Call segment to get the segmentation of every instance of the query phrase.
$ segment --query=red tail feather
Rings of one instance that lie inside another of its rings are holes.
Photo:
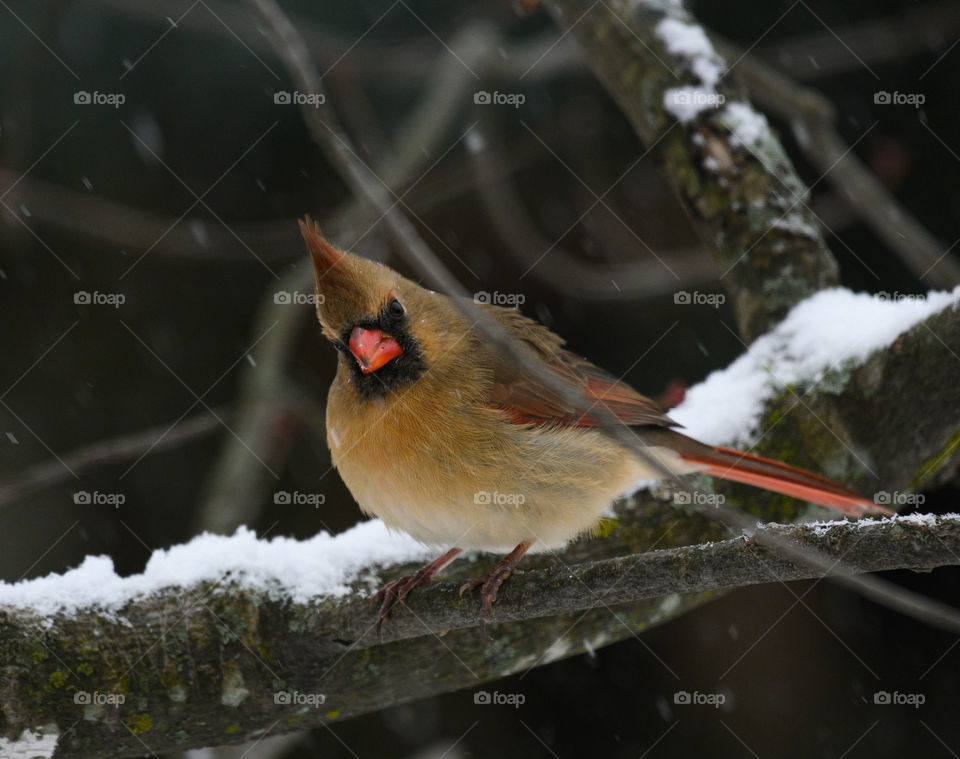
[[[780,462],[728,448],[717,447],[707,451],[680,455],[685,461],[703,465],[702,472],[711,476],[759,487],[822,505],[852,516],[861,516],[866,513],[893,514],[890,510],[875,504],[856,493],[826,478]]]

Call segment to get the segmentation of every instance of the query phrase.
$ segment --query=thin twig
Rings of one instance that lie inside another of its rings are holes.
[[[590,262],[581,260],[572,252],[559,243],[552,243],[545,238],[532,220],[505,164],[502,146],[494,130],[482,123],[473,128],[480,137],[478,149],[470,149],[471,166],[477,177],[477,191],[490,220],[520,266],[532,276],[546,283],[558,293],[587,300],[620,301],[634,300],[670,293],[716,281],[719,272],[701,245],[657,253],[661,260],[669,262],[669,269],[651,256],[620,262]],[[549,265],[537,266],[546,253],[550,256]]]
[[[800,80],[819,79],[852,71],[864,72],[864,65],[879,66],[905,60],[912,56],[927,54],[934,61],[955,42],[960,31],[960,8],[957,4],[928,2],[914,7],[906,6],[902,11],[879,17],[871,17],[841,25],[831,24],[830,29],[816,25],[812,31],[781,39],[771,35],[757,51],[760,57],[789,70]],[[801,15],[808,11],[798,6],[793,12]]]
[[[361,164],[339,124],[327,97],[325,110],[307,107],[301,109],[312,137],[354,192],[383,215],[383,222],[405,258],[449,295],[460,296],[452,301],[501,354],[513,361],[522,372],[542,383],[572,408],[595,415],[603,432],[632,450],[682,492],[691,493],[689,484],[650,455],[638,436],[609,413],[566,384],[543,366],[529,347],[511,338],[502,326],[466,297],[466,291],[424,243],[409,220],[394,205],[387,191],[371,172]],[[880,603],[934,626],[960,633],[960,611],[873,577],[857,577],[848,567],[826,555],[768,534],[763,537],[765,543],[793,561],[801,562]],[[275,47],[291,77],[303,92],[326,93],[321,80],[302,38],[274,0],[249,0],[268,24],[275,41]],[[725,506],[707,511],[732,530],[752,530],[756,521]]]
[[[142,456],[155,454],[174,449],[222,429],[222,424],[229,421],[231,414],[227,408],[217,408],[210,413],[200,414],[183,421],[171,428],[169,424],[163,424],[140,431],[96,442],[83,446],[60,457],[63,461],[48,461],[33,465],[21,473],[0,482],[0,506],[15,502],[39,491],[71,480],[73,473],[83,474],[95,468],[119,463]]]
[[[300,327],[305,319],[314,319],[313,310],[276,304],[273,289],[265,293],[256,318],[255,334],[263,334],[272,323],[276,325],[261,342],[259,366],[246,368],[237,405],[241,410],[237,425],[238,437],[227,437],[205,485],[202,505],[194,519],[197,530],[230,533],[239,525],[255,521],[272,481],[268,469],[250,465],[248,446],[262,453],[263,459],[279,462],[284,458],[288,439],[278,434],[277,418],[280,408],[299,393],[286,375],[286,365],[295,346]],[[378,170],[390,186],[409,186],[430,162],[429,156],[442,152],[441,140],[453,132],[452,126],[475,81],[468,68],[442,51],[420,97],[392,139],[395,147]],[[381,234],[371,207],[354,197],[330,215],[330,227],[338,238],[355,241]],[[499,36],[486,24],[468,24],[451,38],[467,67],[482,67],[498,47]],[[305,265],[285,275],[276,290],[310,292],[314,288],[312,267]],[[444,201],[458,190],[445,183]],[[321,413],[308,426],[323,429]]]
[[[960,281],[960,262],[945,252],[946,248],[924,227],[920,221],[893,196],[855,154],[835,129],[836,108],[818,91],[803,87],[754,56],[711,34],[718,50],[729,60],[738,61],[733,76],[748,86],[752,96],[768,110],[789,123],[801,151],[841,196],[907,266],[931,288],[951,288]]]

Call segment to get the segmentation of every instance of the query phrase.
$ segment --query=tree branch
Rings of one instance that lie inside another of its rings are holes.
[[[729,107],[733,101],[748,104],[745,96],[733,88],[725,76],[715,86],[727,106],[705,110],[690,124],[680,125],[664,104],[670,90],[687,84],[702,85],[686,57],[670,53],[655,30],[664,19],[696,24],[680,5],[634,0],[618,0],[590,5],[582,0],[544,0],[544,5],[562,28],[578,41],[594,71],[660,165],[663,174],[690,215],[695,227],[715,258],[737,314],[741,335],[749,342],[779,321],[793,305],[820,289],[838,283],[838,266],[825,244],[816,220],[800,199],[808,193],[779,142],[772,134],[764,137],[762,145],[749,151],[732,147]]]
[[[412,569],[408,566],[383,568],[376,577],[355,581],[351,594],[341,598],[318,597],[305,604],[294,603],[268,586],[245,587],[230,579],[191,588],[173,588],[136,601],[115,613],[94,609],[45,619],[12,607],[0,610],[0,701],[4,706],[0,735],[11,740],[47,724],[61,728],[58,757],[132,756],[152,751],[253,740],[265,732],[287,732],[433,694],[463,688],[619,640],[705,600],[718,591],[752,584],[822,576],[807,562],[784,556],[779,545],[817,554],[845,571],[860,572],[960,564],[960,517],[910,517],[879,521],[769,526],[733,538],[706,513],[680,509],[646,494],[617,505],[618,524],[606,539],[577,542],[559,554],[532,556],[524,572],[504,587],[495,607],[492,644],[476,626],[476,599],[455,594],[460,582],[489,568],[491,558],[454,564],[439,585],[416,592],[388,623],[380,643],[366,598],[380,580]],[[960,321],[954,306],[934,315],[855,368],[839,371],[803,396],[814,412],[827,400],[845,413],[829,421],[857,441],[873,434],[876,457],[895,447],[897,455],[878,469],[880,485],[892,491],[953,469],[960,432],[960,387],[929,368],[950,374],[960,346]],[[783,404],[796,401],[787,389],[767,406],[783,418],[764,438],[771,445],[791,445],[798,432]],[[728,506],[755,511],[761,501],[790,514],[783,501],[750,495],[730,494]],[[274,695],[295,692],[326,697],[322,706],[275,704]],[[895,397],[916,433],[904,436],[897,419],[876,412]],[[812,448],[832,461],[831,433],[823,429]],[[86,693],[125,699],[123,704],[76,703]],[[905,392],[903,383],[917,383],[918,392]],[[929,601],[933,613],[943,605]]]
[[[765,109],[789,123],[800,149],[812,164],[839,193],[837,202],[846,203],[861,217],[918,278],[932,288],[949,288],[960,282],[960,263],[944,252],[945,248],[908,209],[904,207],[863,163],[843,140],[835,127],[836,109],[819,91],[801,86],[757,57],[745,53],[728,42],[715,37],[714,42],[723,55],[738,62],[733,76],[745,84],[755,98]],[[817,215],[817,220],[839,240],[839,236]]]
[[[677,604],[679,594],[707,595],[716,590],[817,577],[808,566],[786,560],[756,539],[764,534],[816,549],[858,572],[911,568],[921,570],[960,563],[960,516],[759,527],[753,536],[557,566],[550,558],[505,585],[494,611],[493,643],[478,632],[475,599],[456,596],[456,582],[445,582],[417,592],[389,621],[381,644],[371,624],[366,582],[359,582],[345,599],[319,597],[306,604],[293,603],[265,587],[213,586],[173,589],[133,602],[116,615],[93,610],[45,621],[21,610],[0,612],[0,650],[6,664],[0,684],[8,739],[47,723],[74,726],[59,739],[57,757],[139,756],[145,753],[251,740],[269,729],[272,735],[289,732],[431,694],[474,685],[625,636],[641,617],[648,622]],[[292,692],[323,697],[322,705],[276,703]],[[576,623],[577,642],[561,637]]]
[[[46,461],[30,466],[24,471],[0,481],[0,507],[28,496],[35,492],[69,480],[73,477],[92,469],[174,449],[219,430],[232,416],[231,409],[217,408],[210,413],[196,415],[172,427],[168,423],[88,444],[63,455],[58,460]]]
[[[335,110],[328,109],[324,117],[316,108],[300,108],[312,137],[352,190],[381,214],[384,225],[406,259],[449,295],[465,296],[467,292],[422,240],[410,220],[391,203],[388,190],[360,159],[340,126]],[[534,355],[529,345],[509,336],[501,325],[466,296],[451,301],[498,352],[524,374],[535,379],[578,412],[589,412],[597,418],[597,430],[636,454],[679,491],[692,496],[690,483],[652,456],[641,440],[604,408],[564,382]],[[839,582],[916,619],[952,631],[960,631],[960,613],[873,577],[862,578],[840,565],[836,573]],[[272,37],[289,74],[303,91],[325,94],[323,84],[302,38],[274,0],[250,0],[269,26]],[[739,128],[720,120],[724,128],[749,131],[751,138],[738,133],[740,141],[762,142],[762,149],[777,155],[756,162],[761,169],[782,165],[769,159],[783,154],[762,118],[742,102],[736,110]],[[769,252],[774,260],[768,267],[754,261],[745,269],[747,279],[777,271],[787,277],[800,262],[794,252],[780,246]],[[683,46],[689,46],[691,35],[702,37],[695,46],[703,56],[703,48],[709,48],[709,60],[695,60],[691,66],[702,80],[707,76],[699,71],[716,69],[715,54],[700,29],[670,17],[673,27],[681,26]],[[769,223],[755,243],[736,260],[741,260],[787,217],[802,200],[798,196],[785,212],[770,222],[769,196],[745,198],[754,204],[753,215],[765,218]],[[825,572],[836,566],[827,556],[782,541],[776,546],[784,555]],[[741,529],[750,526],[750,519],[738,511],[719,504],[708,513],[723,526]],[[760,279],[761,305],[778,307],[797,292],[777,293],[770,280]],[[801,215],[799,229],[795,218],[785,226],[795,234],[820,239],[820,248],[812,252],[832,261],[817,231],[804,222]],[[779,180],[785,190],[796,195],[791,183],[798,181],[784,156],[784,170],[765,176]],[[773,535],[764,538],[771,547],[778,541]],[[710,157],[715,164],[720,160],[717,148]],[[580,20],[597,6],[592,5],[581,15]],[[750,149],[749,155],[757,158],[756,150]],[[768,312],[763,320],[776,315]],[[705,82],[712,88],[716,81]]]

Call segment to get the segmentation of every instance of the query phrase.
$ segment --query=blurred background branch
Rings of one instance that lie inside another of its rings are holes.
[[[89,444],[65,454],[58,460],[36,464],[20,474],[5,480],[0,480],[0,507],[16,502],[38,491],[71,480],[71,475],[77,476],[97,467],[124,462],[175,448],[212,433],[222,428],[222,423],[231,421],[231,410],[221,408],[207,414],[198,415],[174,425],[164,424],[144,430]]]

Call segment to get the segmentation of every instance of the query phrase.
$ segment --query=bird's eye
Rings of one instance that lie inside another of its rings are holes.
[[[389,303],[387,307],[388,313],[391,318],[395,320],[401,319],[405,314],[405,309],[398,299],[393,298]]]

